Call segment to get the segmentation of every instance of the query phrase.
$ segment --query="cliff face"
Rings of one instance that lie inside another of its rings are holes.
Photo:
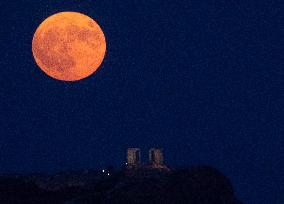
[[[45,186],[49,186],[51,181],[56,178],[55,185],[59,185],[59,187],[50,189],[46,188],[44,189],[35,184],[37,177],[33,177],[32,181],[24,177],[16,179],[6,178],[0,180],[0,203],[4,204],[8,203],[23,204],[27,203],[32,204],[43,204],[48,203],[57,204],[90,204],[97,203],[101,204],[124,203],[156,203],[168,203],[173,204],[178,203],[201,204],[240,204],[241,202],[235,197],[231,183],[224,175],[215,169],[210,167],[197,167],[189,169],[168,171],[159,171],[152,169],[141,169],[130,173],[126,171],[116,172],[109,176],[85,173],[70,174],[65,173],[45,179],[40,178],[41,185]],[[72,178],[76,179],[72,184]],[[63,181],[64,185],[59,181]],[[46,180],[46,185],[43,184]],[[71,183],[72,185],[65,184]]]

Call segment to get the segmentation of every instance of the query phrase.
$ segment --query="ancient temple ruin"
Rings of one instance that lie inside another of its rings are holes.
[[[163,154],[162,149],[152,148],[149,151],[149,161],[151,164],[162,165],[163,165]]]
[[[128,148],[127,153],[127,164],[128,166],[132,166],[139,165],[141,161],[140,157],[141,157],[140,153],[140,149],[138,148]]]
[[[144,163],[141,162],[141,156],[140,149],[138,148],[128,148],[127,151],[127,169],[142,169],[140,168],[147,169],[152,169],[169,170],[167,166],[164,163],[164,158],[162,149],[158,148],[151,148],[149,151],[149,161]]]

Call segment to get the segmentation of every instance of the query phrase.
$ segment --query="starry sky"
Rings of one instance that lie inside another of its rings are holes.
[[[283,38],[280,25],[283,21],[283,13],[277,3],[260,1],[242,1],[224,0],[216,2],[208,1],[128,0],[121,1],[111,0],[67,0],[59,1],[37,0],[0,1],[0,125],[0,172],[7,173],[54,172],[71,169],[99,169],[110,164],[120,167],[125,161],[127,147],[140,147],[146,161],[148,148],[161,146],[164,150],[166,164],[174,167],[206,164],[216,167],[229,177],[235,188],[237,196],[246,203],[272,203],[279,204],[284,202],[284,160],[283,117],[283,61]],[[57,81],[47,76],[35,64],[31,50],[31,45],[33,34],[40,23],[49,16],[62,11],[75,11],[83,13],[95,19],[104,31],[107,43],[107,53],[101,68],[93,75],[76,83]]]

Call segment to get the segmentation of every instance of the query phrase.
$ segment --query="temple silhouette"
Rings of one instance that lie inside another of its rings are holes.
[[[155,169],[163,171],[170,171],[170,170],[164,163],[164,161],[163,150],[159,148],[152,148],[149,150],[148,157],[149,157],[148,162],[142,162],[141,159],[141,153],[140,148],[128,148],[127,151],[127,161],[126,166],[128,170],[148,169]]]

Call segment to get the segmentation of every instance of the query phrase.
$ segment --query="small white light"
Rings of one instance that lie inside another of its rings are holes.
[[[125,164],[127,165],[129,163],[126,162]]]
[[[109,173],[106,175],[110,176],[110,173]]]
[[[105,171],[103,168],[102,172],[104,173]]]

